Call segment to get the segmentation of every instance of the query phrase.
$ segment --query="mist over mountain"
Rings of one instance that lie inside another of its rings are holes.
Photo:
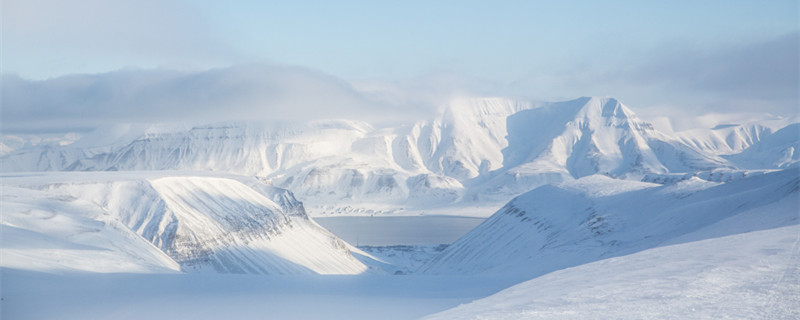
[[[366,122],[353,120],[318,120],[264,123],[254,122],[228,122],[197,126],[120,126],[105,128],[67,145],[45,145],[11,151],[0,159],[3,171],[85,171],[184,170],[219,171],[255,176],[270,184],[291,190],[310,205],[354,205],[376,203],[397,207],[434,207],[466,202],[502,202],[540,185],[572,180],[596,174],[622,179],[636,179],[661,174],[748,169],[775,169],[793,166],[797,161],[795,130],[790,119],[759,123],[730,124],[707,130],[686,131],[673,135],[658,131],[650,124],[639,119],[632,110],[613,97],[588,97],[567,101],[540,104],[504,98],[476,98],[452,100],[440,115],[429,120],[379,128]],[[776,155],[779,159],[763,159],[765,154]],[[769,152],[754,151],[769,148]]]
[[[643,288],[653,296],[672,296],[670,313],[690,314],[696,308],[704,315],[755,316],[766,300],[775,316],[792,316],[799,272],[796,247],[800,191],[798,118],[767,116],[756,119],[732,115],[700,119],[714,126],[664,132],[638,117],[632,109],[613,97],[583,97],[567,101],[539,102],[518,99],[463,97],[449,100],[434,117],[389,123],[355,118],[231,121],[197,124],[141,123],[106,125],[88,134],[63,136],[3,135],[0,163],[2,182],[2,267],[10,272],[12,296],[31,282],[43,293],[52,285],[36,284],[39,278],[94,283],[97,273],[132,274],[136,282],[158,287],[161,281],[196,281],[167,275],[202,275],[197,284],[214,288],[179,294],[215,301],[225,292],[283,297],[280,303],[270,305],[268,314],[295,315],[297,310],[274,311],[298,303],[284,291],[299,285],[303,297],[323,298],[323,304],[339,305],[342,286],[358,297],[387,297],[387,282],[402,289],[373,307],[384,310],[406,295],[437,305],[413,314],[442,318],[508,315],[513,318],[562,316],[576,312],[587,316],[619,302],[592,288],[615,291],[635,306],[609,315],[623,317],[646,317],[667,313],[639,293]],[[392,233],[386,239],[399,239],[448,227],[446,220],[470,219],[475,227],[451,244],[359,246],[359,236]],[[228,273],[303,276],[292,280],[272,280],[257,289],[249,284],[232,289],[229,278],[213,278]],[[738,304],[722,313],[696,306],[693,294],[714,305]],[[234,300],[248,308],[225,311],[231,314],[266,314],[247,309],[260,304]],[[694,286],[704,282],[721,283],[736,289],[737,295],[713,286]],[[356,278],[315,278],[329,273]],[[57,285],[66,292],[83,286]],[[324,219],[340,219],[338,224],[321,224]],[[455,307],[452,299],[471,304]],[[356,313],[356,319],[376,314]],[[525,299],[535,293],[543,300]],[[131,288],[133,296],[147,295]],[[180,303],[202,309],[195,302]],[[636,274],[620,280],[618,274]],[[583,306],[574,310],[571,300]]]
[[[797,0],[753,1],[318,1],[0,0],[0,319],[170,319],[386,319],[800,319],[800,4]]]

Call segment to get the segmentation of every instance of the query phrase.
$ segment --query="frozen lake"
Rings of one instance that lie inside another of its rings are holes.
[[[368,245],[373,246],[439,244],[450,244],[485,220],[485,218],[454,216],[401,216],[379,217],[362,217],[344,216],[342,217],[318,217],[312,218],[321,225],[352,245]]]

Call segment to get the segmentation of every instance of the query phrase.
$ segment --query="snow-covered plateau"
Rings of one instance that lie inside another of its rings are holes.
[[[772,117],[738,123],[705,121],[712,126],[676,132],[659,131],[613,97],[587,97],[563,102],[537,103],[502,98],[454,99],[435,119],[383,127],[347,119],[285,123],[220,123],[197,126],[132,125],[101,128],[84,136],[68,135],[63,139],[5,135],[0,140],[0,268],[1,319],[218,319],[376,319],[687,318],[800,319],[800,120]]]

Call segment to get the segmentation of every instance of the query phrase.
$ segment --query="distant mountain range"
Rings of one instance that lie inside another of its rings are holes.
[[[255,176],[269,184],[291,190],[302,200],[313,207],[319,204],[356,207],[364,203],[400,207],[439,207],[459,203],[487,202],[502,203],[519,194],[545,184],[572,180],[597,173],[616,178],[640,180],[644,177],[678,173],[696,175],[703,172],[749,169],[776,169],[795,166],[800,159],[799,124],[789,119],[722,125],[715,128],[690,130],[671,135],[656,130],[616,99],[607,97],[586,97],[568,101],[538,104],[501,98],[466,99],[453,101],[437,119],[392,127],[378,128],[364,122],[339,120],[268,124],[226,123],[192,127],[146,126],[123,126],[101,129],[69,145],[41,145],[10,150],[0,159],[0,168],[6,172],[37,171],[89,171],[176,170],[216,171]]]

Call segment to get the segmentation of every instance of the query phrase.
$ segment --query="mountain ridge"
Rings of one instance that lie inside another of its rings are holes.
[[[599,174],[561,183],[544,185],[516,197],[477,227],[462,237],[421,268],[419,272],[433,274],[470,274],[493,273],[523,274],[529,278],[565,268],[609,257],[628,254],[660,246],[666,243],[674,243],[683,236],[713,225],[744,212],[757,210],[778,204],[778,209],[767,210],[761,222],[747,225],[743,224],[725,232],[736,233],[763,229],[799,224],[797,196],[800,192],[800,167],[786,169],[755,175],[724,183],[706,181],[695,177],[672,184],[661,184],[614,179]]]
[[[61,242],[81,244],[93,249],[75,254],[76,258],[87,257],[95,250],[110,245],[123,257],[114,260],[147,261],[154,250],[169,259],[153,266],[187,272],[243,273],[254,274],[358,274],[368,271],[368,267],[351,255],[350,246],[309,218],[302,204],[287,190],[266,186],[251,178],[228,175],[199,175],[181,172],[129,172],[125,173],[76,173],[71,175],[62,173],[24,174],[3,177],[4,185],[13,190],[2,198],[4,208],[14,208],[3,216],[3,225],[29,231],[26,242],[36,238],[35,234],[58,235]],[[53,215],[43,220],[62,219],[76,222],[58,227],[31,217],[33,212]],[[86,239],[85,234],[108,232],[107,239],[125,238],[116,241]],[[35,257],[21,257],[17,260],[37,263]],[[105,258],[96,263],[121,264],[113,260],[105,262]],[[70,210],[77,204],[84,206],[84,210]],[[32,247],[31,252],[37,253],[43,249]],[[15,196],[24,192],[27,196]]]
[[[514,196],[544,184],[561,182],[595,174],[638,180],[654,174],[692,173],[719,169],[737,170],[759,155],[745,150],[781,129],[751,124],[718,128],[709,133],[698,133],[695,138],[686,134],[671,136],[655,129],[618,100],[610,97],[583,97],[573,100],[538,104],[501,98],[461,99],[449,103],[438,118],[394,127],[377,128],[360,121],[336,120],[266,124],[234,122],[197,126],[187,129],[158,127],[148,128],[130,127],[140,135],[110,131],[118,144],[90,147],[80,140],[73,146],[44,146],[11,152],[0,158],[0,169],[7,172],[27,171],[189,170],[220,171],[255,176],[276,186],[289,189],[313,207],[320,203],[332,203],[344,206],[362,203],[378,203],[398,208],[448,205],[453,203],[483,201],[502,203]],[[779,166],[786,166],[800,161],[790,154]],[[791,153],[795,145],[781,147]],[[432,182],[437,185],[434,192],[428,192]]]

